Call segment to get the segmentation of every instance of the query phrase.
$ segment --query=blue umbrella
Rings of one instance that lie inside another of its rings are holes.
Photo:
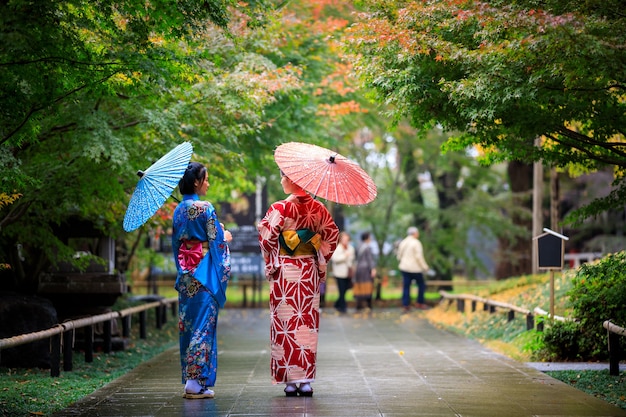
[[[123,225],[125,231],[130,232],[144,224],[149,218],[153,216],[169,197],[183,175],[189,163],[193,150],[192,145],[188,142],[184,142],[169,152],[144,171],[138,171],[137,174],[140,178],[127,207]]]

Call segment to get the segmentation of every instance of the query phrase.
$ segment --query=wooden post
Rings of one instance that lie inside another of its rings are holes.
[[[139,314],[140,328],[140,338],[142,339],[146,339],[146,310],[142,310]]]
[[[162,319],[163,313],[162,315],[163,307],[164,306],[160,305],[155,308],[156,323],[155,321],[155,324],[157,329],[161,329],[162,327]]]
[[[514,320],[515,316],[515,311],[513,310],[509,310],[508,313],[507,317],[507,321],[510,322]]]
[[[168,318],[167,315],[167,307],[164,303],[160,306],[161,310],[161,322],[162,326],[167,323]]]
[[[122,318],[122,335],[125,339],[126,338],[130,337],[131,323],[131,319],[132,315],[128,314]]]
[[[88,325],[84,327],[85,349],[85,363],[89,363],[93,362],[94,342],[94,338],[93,325]]]
[[[533,314],[528,314],[526,317],[527,330],[532,330],[534,327],[534,318]]]
[[[554,278],[554,270],[550,270],[550,320],[552,321],[554,320],[555,300]]]
[[[619,368],[620,356],[621,349],[620,346],[619,335],[608,330],[609,359],[610,363],[610,375],[614,376],[618,376],[620,372]]]
[[[110,353],[112,350],[112,327],[111,320],[107,320],[103,322],[103,352],[106,353]]]
[[[51,368],[50,373],[51,377],[56,377],[60,376],[60,367],[61,345],[61,334],[57,334],[50,337],[51,348],[50,346],[51,364]]]
[[[610,366],[609,373],[613,376],[618,376],[620,372],[619,365],[621,357],[621,347],[619,338],[626,335],[626,329],[615,325],[608,320],[603,322],[603,327],[607,330],[608,336],[608,340],[609,360]]]
[[[533,163],[533,193],[532,216],[532,226],[533,236],[539,235],[542,229],[543,219],[542,211],[543,191],[543,175],[544,173],[542,161],[538,161]],[[539,272],[538,267],[538,252],[536,246],[532,245],[532,270],[533,274],[537,274]],[[534,143],[536,147],[541,147],[541,137],[536,138]]]
[[[73,359],[72,344],[74,336],[75,329],[71,329],[63,333],[63,367],[64,371],[72,371],[73,367]]]

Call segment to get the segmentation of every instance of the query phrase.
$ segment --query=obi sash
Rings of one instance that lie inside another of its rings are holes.
[[[208,243],[193,239],[183,241],[179,249],[178,256],[179,264],[183,270],[193,273],[203,257],[206,253],[208,247]]]
[[[321,237],[319,234],[307,229],[299,229],[297,230],[291,230],[283,231],[279,237],[280,249],[280,254],[283,255],[294,256],[315,255],[321,244]]]

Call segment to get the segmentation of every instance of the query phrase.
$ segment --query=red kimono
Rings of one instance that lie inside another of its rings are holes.
[[[336,248],[338,237],[338,229],[330,214],[324,205],[307,194],[303,196],[290,195],[287,199],[272,204],[258,227],[260,244],[265,263],[265,274],[270,284],[270,310],[271,376],[273,384],[314,382],[315,377],[319,322],[320,283],[325,282],[327,264]]]

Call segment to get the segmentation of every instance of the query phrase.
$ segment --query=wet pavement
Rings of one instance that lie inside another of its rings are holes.
[[[313,398],[285,397],[282,385],[272,386],[269,375],[269,312],[265,309],[224,309],[220,314],[218,331],[219,345],[219,369],[214,399],[192,400],[182,398],[183,386],[180,382],[180,372],[177,348],[169,350],[54,416],[92,417],[97,416],[190,416],[257,416],[288,417],[299,416],[324,417],[489,417],[626,416],[626,411],[584,393],[544,374],[533,367],[497,354],[475,342],[432,326],[419,313],[403,314],[397,309],[378,311],[370,315],[337,315],[333,312],[324,312],[321,323],[317,374]]]

